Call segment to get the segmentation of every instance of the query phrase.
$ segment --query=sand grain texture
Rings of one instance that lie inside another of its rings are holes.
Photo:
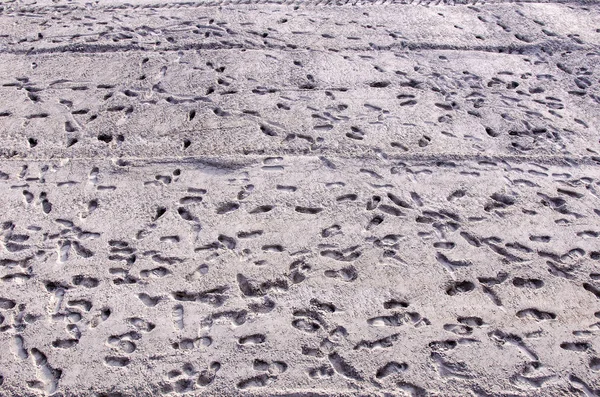
[[[38,1],[3,2],[0,6],[0,348],[0,396],[382,396],[600,396],[600,23],[600,6],[594,1],[255,1]]]

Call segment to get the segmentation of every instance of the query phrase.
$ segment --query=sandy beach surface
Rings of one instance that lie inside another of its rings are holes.
[[[188,396],[391,397],[420,396],[600,396],[600,6],[597,1],[320,0],[94,1],[2,1],[0,15],[0,395],[69,397]]]

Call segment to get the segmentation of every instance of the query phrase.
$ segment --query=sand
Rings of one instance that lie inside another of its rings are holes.
[[[221,1],[191,2],[42,0],[7,2],[0,5],[0,157],[0,397],[9,396],[471,396],[600,396],[600,5],[592,1]]]

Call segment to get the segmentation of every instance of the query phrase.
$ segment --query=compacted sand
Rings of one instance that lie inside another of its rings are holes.
[[[195,2],[42,0],[2,2],[0,15],[0,396],[476,396],[600,396],[600,6],[594,1],[513,1],[221,0]]]

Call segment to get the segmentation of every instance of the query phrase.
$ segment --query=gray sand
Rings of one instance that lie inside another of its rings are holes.
[[[221,1],[191,2],[42,0],[7,2],[0,5],[0,233],[0,397],[9,396],[465,396],[600,396],[600,5],[592,1],[338,1]]]

